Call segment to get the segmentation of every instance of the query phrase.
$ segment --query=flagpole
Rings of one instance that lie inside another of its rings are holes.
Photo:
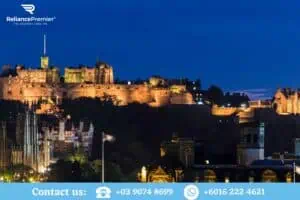
[[[104,183],[104,169],[105,171],[104,166],[104,132],[102,132],[102,168],[101,166],[102,170],[102,183]]]
[[[294,160],[293,166],[294,174],[293,173],[294,185],[296,182],[296,165]]]

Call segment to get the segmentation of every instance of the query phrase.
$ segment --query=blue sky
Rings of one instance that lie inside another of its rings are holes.
[[[62,68],[68,65],[75,65],[82,64],[93,65],[98,58],[109,63],[114,67],[115,75],[123,79],[146,78],[154,74],[166,77],[188,77],[192,79],[201,78],[204,87],[214,84],[221,86],[225,91],[264,89],[272,91],[279,87],[300,87],[300,59],[300,2],[295,0],[284,1],[272,0],[234,0],[230,1],[218,0],[126,0],[75,0],[71,1],[51,0],[6,0],[2,0],[0,10],[0,65],[9,64],[14,65],[20,63],[30,66],[39,66],[39,58],[42,52],[42,44],[43,32],[48,34],[48,53],[51,59],[51,64],[56,65]],[[57,16],[56,22],[48,26],[16,26],[5,22],[5,16],[29,16],[20,5],[22,3],[34,3],[36,7],[35,16]]]

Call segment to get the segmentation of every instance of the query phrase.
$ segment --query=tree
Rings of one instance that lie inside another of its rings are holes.
[[[222,102],[224,95],[222,89],[217,86],[213,85],[211,86],[210,86],[207,92],[208,98],[213,104],[215,104],[220,105]]]

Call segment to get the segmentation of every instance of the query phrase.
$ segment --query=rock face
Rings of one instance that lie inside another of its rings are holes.
[[[74,99],[82,97],[101,98],[109,97],[113,99],[116,105],[126,105],[130,103],[136,103],[147,104],[155,107],[164,106],[170,104],[193,104],[193,99],[191,94],[186,91],[186,87],[181,85],[179,86],[174,85],[170,86],[158,86],[149,84],[131,85],[113,84],[113,72],[111,66],[99,65],[100,66],[93,69],[84,68],[76,69],[71,69],[67,68],[65,72],[65,83],[59,83],[60,77],[57,69],[37,69],[33,70],[17,69],[17,76],[13,77],[12,76],[0,78],[0,99],[11,100],[17,100],[30,103],[42,100],[52,101],[57,104],[64,98],[69,98]]]

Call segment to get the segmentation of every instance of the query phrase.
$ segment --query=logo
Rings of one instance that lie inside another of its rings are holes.
[[[110,199],[111,197],[111,192],[112,192],[110,188],[103,186],[104,187],[100,187],[96,189],[96,198],[99,199]]]
[[[6,16],[5,20],[7,23],[16,25],[21,26],[21,25],[28,26],[46,26],[53,23],[56,19],[56,16],[45,16],[36,15],[36,6],[33,4],[21,4],[20,8],[21,7],[32,16],[18,16],[13,14],[8,16]]]
[[[190,185],[185,186],[184,191],[184,197],[188,200],[196,200],[199,196],[199,188],[195,185],[190,184]]]
[[[24,10],[32,15],[34,14],[35,9],[35,5],[33,4],[21,4],[21,5],[24,9]]]

